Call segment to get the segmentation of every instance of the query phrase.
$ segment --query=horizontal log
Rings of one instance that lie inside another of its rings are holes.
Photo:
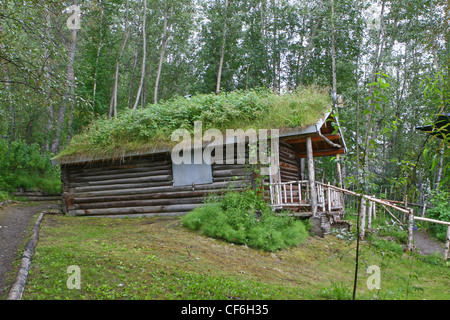
[[[180,211],[178,212],[174,212],[154,213],[134,214],[128,215],[130,214],[126,214],[106,215],[86,216],[85,217],[106,218],[138,218],[159,217],[173,217],[185,215],[189,213],[191,211]]]
[[[168,180],[163,180],[144,183],[122,184],[100,185],[96,186],[76,187],[74,188],[74,192],[84,192],[99,191],[116,190],[120,189],[121,190],[127,189],[144,188],[162,186],[168,186],[173,184],[172,180]]]
[[[427,218],[422,217],[418,217],[414,216],[414,220],[416,220],[428,222],[440,224],[450,226],[450,222],[438,220]]]
[[[81,182],[70,182],[69,185],[71,187],[76,187],[99,186],[103,185],[122,184],[130,184],[135,183],[150,182],[165,181],[172,180],[172,175],[167,173],[169,172],[165,171],[158,175],[134,176],[136,177],[122,178],[114,179],[114,176],[110,176],[108,180],[103,180],[95,181],[93,180]]]
[[[32,201],[56,201],[61,200],[61,196],[49,196],[43,197],[45,196],[25,196],[27,200]]]
[[[199,204],[194,204],[172,205],[149,206],[143,207],[138,207],[116,208],[99,209],[81,210],[69,210],[69,215],[75,215],[79,216],[88,215],[108,215],[131,214],[156,213],[184,212],[192,210],[204,204]]]
[[[49,197],[60,196],[60,194],[56,194],[48,193],[37,191],[25,191],[23,192],[14,192],[13,195],[16,196],[40,196],[44,197],[49,196]]]
[[[75,204],[68,206],[69,210],[86,209],[98,209],[111,208],[134,207],[142,207],[158,205],[163,205],[186,204],[192,204],[203,203],[205,197],[201,196],[199,197],[177,198],[169,198],[146,200],[134,200],[122,201],[100,202],[93,203]]]
[[[180,186],[176,187],[172,186],[163,186],[144,188],[122,189],[118,190],[104,191],[99,191],[80,193],[76,194],[80,198],[91,197],[106,196],[113,195],[136,194],[144,194],[160,192],[188,191],[201,190],[212,190],[230,187],[243,187],[244,183],[240,181],[231,181],[229,182],[220,182],[209,184],[190,186]]]
[[[225,177],[214,177],[213,179],[213,183],[220,182],[221,182],[240,181],[248,183],[251,183],[252,180],[251,177],[245,176],[233,176],[231,177],[227,176]]]
[[[143,200],[158,199],[169,198],[167,199],[177,198],[198,197],[202,196],[203,197],[213,192],[211,190],[197,190],[193,191],[189,191],[167,192],[131,195],[115,196],[92,197],[86,198],[80,198],[76,197],[72,199],[72,203],[76,204],[89,203],[103,202],[118,201]],[[214,193],[221,194],[229,191],[226,189],[218,189],[214,191]],[[236,188],[237,191],[242,190],[242,188]]]
[[[242,176],[249,175],[250,173],[245,171],[244,169],[233,169],[229,170],[214,170],[213,173],[213,177],[227,177]]]
[[[161,175],[171,176],[171,170],[160,170],[156,171],[150,171],[134,173],[125,173],[121,174],[119,173],[110,175],[92,176],[85,176],[76,178],[72,177],[69,177],[68,181],[72,183],[76,183],[89,182],[94,183],[94,182],[124,179],[157,176],[163,176]],[[109,182],[104,182],[107,183]]]
[[[246,164],[212,164],[212,169],[214,173],[214,171],[227,170],[234,170],[239,169],[244,170],[248,170],[251,168]]]
[[[97,176],[109,176],[117,174],[135,173],[144,172],[163,170],[171,170],[172,167],[170,163],[165,165],[151,166],[144,166],[133,168],[129,166],[122,167],[112,170],[93,171],[88,173],[81,171],[72,170],[67,173],[72,178],[86,177]]]

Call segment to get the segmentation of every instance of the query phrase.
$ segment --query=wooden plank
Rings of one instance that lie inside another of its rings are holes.
[[[301,138],[289,139],[283,141],[290,144],[306,143],[307,138],[302,137],[304,138]],[[328,139],[332,141],[335,140],[339,140],[340,138],[340,134],[324,134],[324,136]],[[312,142],[323,141],[323,138],[319,136],[312,136],[314,137],[310,137],[312,141]]]
[[[314,151],[313,155],[314,157],[329,156],[346,153],[344,148],[340,148],[342,149],[330,149],[320,150]],[[307,157],[307,153],[303,152],[301,153],[297,153],[296,157],[297,156],[299,158],[305,158]]]

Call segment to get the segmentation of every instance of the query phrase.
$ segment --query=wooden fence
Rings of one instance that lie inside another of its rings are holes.
[[[367,219],[367,225],[370,229],[372,217],[375,213],[374,205],[378,204],[382,205],[395,220],[401,224],[403,224],[388,208],[396,210],[404,214],[408,217],[408,236],[407,247],[408,251],[413,251],[413,228],[415,220],[447,225],[447,231],[444,255],[445,260],[449,259],[450,243],[450,222],[443,221],[421,217],[415,216],[413,208],[398,206],[390,201],[378,199],[372,196],[365,195],[331,185],[326,185],[330,188],[355,197],[359,198],[361,202],[360,213],[360,238],[365,239],[366,217]],[[366,210],[368,206],[370,210]]]

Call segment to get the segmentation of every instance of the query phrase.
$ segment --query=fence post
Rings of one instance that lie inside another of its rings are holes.
[[[372,202],[372,207],[373,205],[372,209],[373,219],[376,219],[377,218],[376,213],[376,203],[374,202]],[[375,195],[374,196],[375,198]]]
[[[445,260],[449,259],[450,242],[450,226],[447,227],[446,242],[446,246],[445,250],[444,255]]]
[[[360,238],[362,241],[365,237],[365,228],[366,210],[366,201],[364,197],[361,197],[361,201],[360,216],[361,214],[360,221]]]
[[[413,249],[413,233],[414,215],[414,211],[411,209],[409,209],[408,220],[408,241],[407,243],[408,251],[412,251]]]
[[[372,217],[372,209],[373,203],[372,201],[368,201],[367,212],[367,229],[371,229]]]

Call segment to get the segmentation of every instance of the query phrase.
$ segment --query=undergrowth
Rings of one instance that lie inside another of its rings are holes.
[[[61,185],[59,168],[50,163],[51,154],[42,152],[38,144],[27,144],[24,140],[14,141],[9,144],[4,140],[0,140],[0,192],[0,199],[9,197],[8,193],[13,192],[19,189],[38,191],[42,191],[50,193],[57,193],[61,191]]]
[[[221,198],[217,196],[210,196],[205,202],[204,206],[196,209],[182,218],[182,225],[192,230],[198,230],[203,234],[213,238],[222,239],[231,243],[239,244],[266,251],[275,251],[297,245],[305,240],[308,234],[307,227],[303,222],[290,217],[286,217],[276,216],[272,211],[271,207],[259,198],[255,190],[249,189],[241,193],[232,191],[228,192]]]

